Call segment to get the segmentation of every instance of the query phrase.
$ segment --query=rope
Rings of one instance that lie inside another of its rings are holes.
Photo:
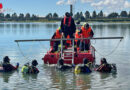
[[[47,52],[49,50],[39,41],[41,47],[46,49]]]
[[[24,58],[28,61],[30,61],[30,59],[26,57],[22,51],[18,42],[17,41],[17,45],[19,50],[21,54],[21,56],[22,54]]]
[[[114,53],[119,46],[122,40],[122,38],[118,43],[117,45],[111,52],[106,55],[104,55],[99,52],[95,49],[96,52],[100,55],[104,57],[106,57]]]

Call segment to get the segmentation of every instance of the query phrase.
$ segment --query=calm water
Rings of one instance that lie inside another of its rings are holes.
[[[14,42],[14,40],[25,39],[47,39],[51,38],[51,37],[60,24],[61,23],[0,23],[0,61],[2,61],[3,57],[7,55],[11,58],[11,62],[14,66],[19,61],[20,65],[19,71],[17,71],[9,73],[0,73],[0,90],[89,90],[87,89],[94,90],[130,90],[130,36],[130,24],[124,23],[126,24],[117,23],[119,24],[111,23],[113,24],[107,23],[90,23],[91,26],[95,34],[94,37],[104,37],[119,36],[123,36],[124,38],[120,43],[120,40],[92,40],[92,44],[96,49],[97,50],[96,55],[96,62],[98,65],[101,57],[106,57],[109,63],[116,63],[117,67],[118,70],[116,75],[112,74],[107,74],[95,72],[95,71],[90,74],[81,74],[75,75],[72,70],[71,70],[64,72],[57,71],[54,67],[49,67],[51,66],[44,65],[41,59],[49,48],[49,42],[25,42],[19,43],[19,47],[18,48],[17,43]],[[34,59],[37,59],[39,64],[38,67],[40,71],[41,72],[37,75],[23,75],[21,72],[21,66],[27,62],[32,62],[30,61]]]

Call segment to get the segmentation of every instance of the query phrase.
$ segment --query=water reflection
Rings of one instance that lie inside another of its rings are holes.
[[[77,89],[82,90],[87,90],[91,88],[91,75],[87,74],[83,74],[81,75],[75,75],[75,79],[76,85],[75,85]]]
[[[91,88],[91,74],[83,74],[75,75],[72,70],[73,69],[71,69],[67,71],[60,71],[55,68],[55,67],[49,67],[49,73],[50,71],[49,75],[51,78],[52,85],[51,88],[54,88],[62,90],[87,90]]]
[[[12,72],[0,72],[0,77],[3,78],[3,82],[9,83],[9,78],[13,75],[14,71]]]
[[[24,80],[28,81],[34,79],[36,80],[38,75],[36,74],[26,74],[22,73],[22,76]]]

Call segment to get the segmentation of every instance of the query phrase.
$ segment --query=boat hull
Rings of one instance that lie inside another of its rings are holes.
[[[87,58],[90,62],[94,63],[95,61],[95,51],[94,47],[91,46],[91,49],[85,52],[80,52],[74,53],[74,64],[82,64],[83,62],[83,58]],[[45,54],[45,55],[42,59],[45,65],[46,64],[57,64],[58,61],[60,57],[60,51],[59,53],[55,53],[47,52],[47,54]],[[72,54],[68,53],[65,53],[67,57],[65,58],[63,59],[65,59],[64,62],[64,63],[68,64],[72,64],[72,59],[71,61],[72,57]]]

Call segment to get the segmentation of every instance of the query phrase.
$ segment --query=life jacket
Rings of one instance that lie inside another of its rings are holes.
[[[59,33],[59,29],[57,29],[56,32],[55,39],[60,39],[62,36],[60,32]]]
[[[83,38],[87,38],[90,37],[91,29],[91,27],[90,27],[86,30],[84,27],[84,26],[81,27],[82,33]]]
[[[102,64],[97,71],[104,72],[111,72],[111,66],[108,64]]]
[[[29,73],[29,67],[25,65],[22,67],[22,68],[21,72],[24,73]]]
[[[39,71],[35,66],[31,66],[30,71],[30,73],[35,74],[39,73]]]
[[[66,43],[71,44],[71,40],[66,40]],[[68,34],[67,39],[70,39],[70,36]]]
[[[75,74],[79,74],[81,72],[80,68],[81,67],[77,65],[75,68]]]
[[[76,31],[75,36],[76,39],[81,38],[81,36],[78,31]],[[75,40],[76,43],[78,40]]]
[[[68,20],[68,27],[70,27],[71,23],[71,18],[72,20],[71,15]],[[64,20],[64,25],[66,25],[66,21],[67,17],[65,15]]]

